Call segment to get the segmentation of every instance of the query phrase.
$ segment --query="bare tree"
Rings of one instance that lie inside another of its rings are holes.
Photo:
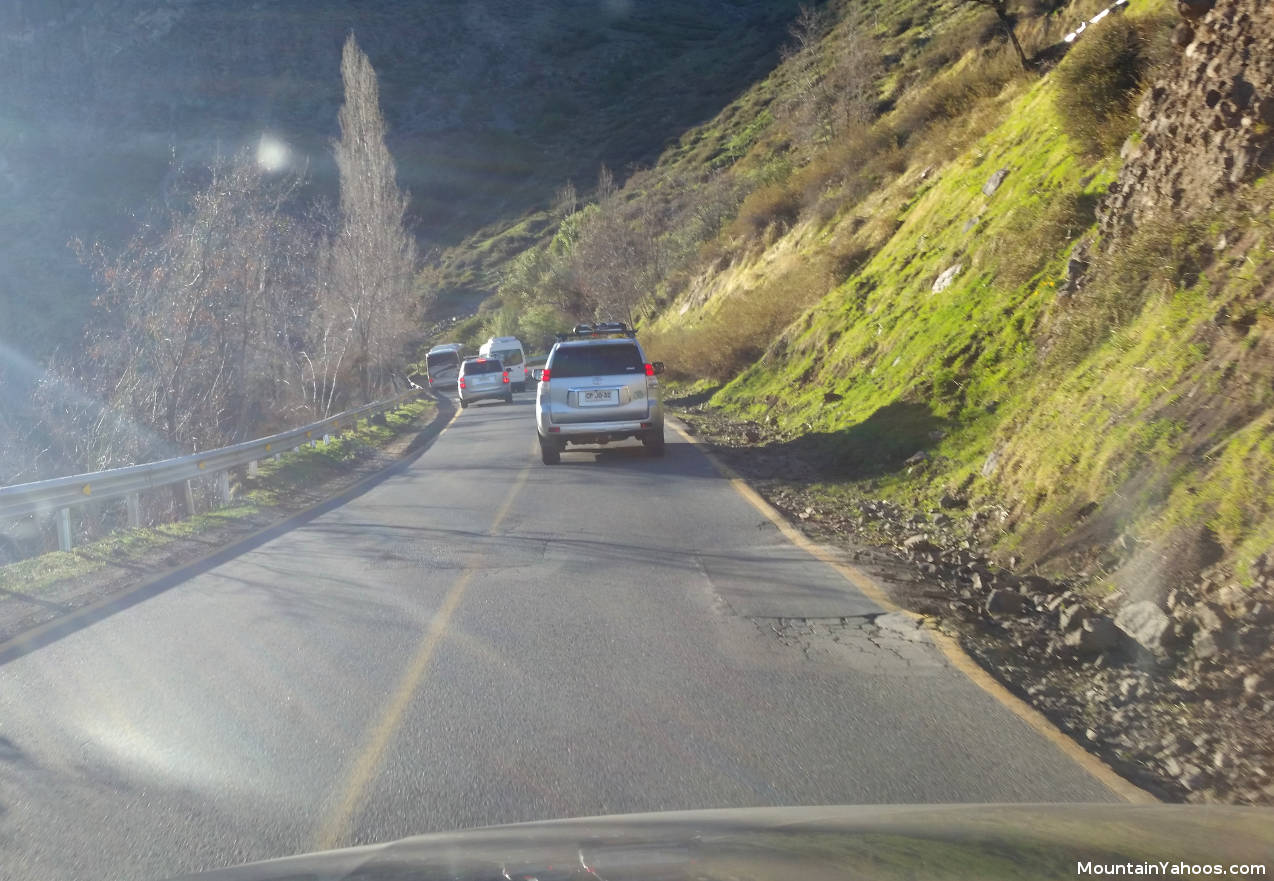
[[[829,12],[826,8],[800,4],[797,16],[789,26],[788,31],[791,41],[785,48],[783,53],[785,60],[813,52],[828,31],[831,21]]]
[[[1024,70],[1030,70],[1031,66],[1025,54],[1015,33],[1016,17],[1007,8],[1008,0],[962,0],[966,3],[986,7],[995,13],[1002,29],[1011,43]]]
[[[578,226],[569,253],[569,263],[575,283],[595,318],[633,320],[641,304],[652,294],[664,268],[665,252],[660,235],[663,225],[655,202],[649,198],[639,200],[633,205],[627,205],[616,196],[617,190],[611,173],[604,166],[599,176],[598,201],[580,213]]]
[[[793,40],[784,51],[784,59],[793,80],[788,99],[776,111],[789,120],[797,134],[812,141],[835,137],[847,127],[869,123],[875,108],[876,81],[881,71],[881,51],[867,29],[852,21],[833,31],[830,15],[825,8],[813,9],[802,5],[801,12],[789,30]]]
[[[833,136],[842,130],[870,123],[875,113],[877,101],[877,81],[883,71],[880,46],[865,28],[855,26],[838,46],[829,71],[828,90],[832,97],[831,124]]]
[[[402,367],[414,310],[421,305],[413,294],[417,257],[416,243],[404,224],[409,199],[397,186],[395,164],[385,144],[386,127],[379,105],[377,76],[369,60],[351,33],[343,46],[341,69],[346,98],[339,114],[341,136],[333,146],[340,182],[340,228],[333,245],[331,265],[335,296],[350,317],[352,334],[350,354],[358,371],[363,399],[368,400],[384,386],[393,371]]]
[[[302,343],[312,297],[313,234],[285,211],[299,184],[295,176],[269,181],[246,152],[231,160],[219,160],[208,170],[205,182],[161,222],[142,229],[119,254],[107,255],[99,248],[83,255],[95,266],[102,289],[97,316],[88,335],[85,364],[63,367],[64,380],[45,389],[65,398],[73,379],[108,412],[98,413],[91,406],[72,419],[82,447],[77,454],[85,467],[99,467],[244,439],[263,426],[284,421],[289,410],[303,405],[296,350]],[[108,414],[110,410],[125,416],[123,423]]]

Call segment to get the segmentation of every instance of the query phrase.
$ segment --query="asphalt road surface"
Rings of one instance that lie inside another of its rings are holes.
[[[532,394],[481,404],[464,411],[423,455],[353,500],[236,557],[0,665],[0,878],[153,878],[324,848],[495,823],[624,812],[763,805],[1117,800],[1115,794],[958,671],[901,616],[885,615],[836,571],[790,543],[691,446],[670,433],[666,459],[650,459],[635,441],[564,455],[560,467],[542,466],[535,447]],[[779,616],[832,619],[838,633],[815,648],[780,638]]]

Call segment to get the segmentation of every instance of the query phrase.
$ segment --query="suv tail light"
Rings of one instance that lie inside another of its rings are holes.
[[[464,377],[460,377],[459,380],[459,388],[464,389],[466,386]]]
[[[655,375],[654,371],[654,367],[652,363],[647,363],[644,365],[645,369],[645,375],[648,377],[652,377]]]
[[[509,383],[510,379],[509,374],[506,369],[503,373],[503,383]]]
[[[543,368],[541,376],[541,382],[546,383],[550,380],[550,370],[547,368]]]

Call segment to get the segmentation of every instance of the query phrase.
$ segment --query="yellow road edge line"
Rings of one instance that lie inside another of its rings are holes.
[[[967,654],[955,639],[931,628],[925,630],[936,647],[955,668],[1101,783],[1128,802],[1136,804],[1157,804],[1161,801],[1152,794],[1130,782],[1099,758],[1086,750],[1049,720],[1038,710],[1011,692]],[[666,417],[666,422],[687,442],[696,447],[729,482],[738,493],[775,525],[788,540],[833,568],[853,586],[888,612],[900,613],[920,621],[923,616],[897,605],[868,573],[839,559],[826,548],[811,540],[793,525],[728,465],[688,433],[678,420]]]
[[[341,845],[346,828],[363,801],[368,789],[380,767],[390,743],[400,728],[405,714],[416,692],[426,677],[431,662],[452,618],[477,570],[470,566],[464,570],[448,591],[442,604],[432,617],[425,636],[376,723],[370,730],[367,741],[342,788],[344,794],[336,808],[328,814],[321,827],[317,840],[318,850],[331,850]],[[531,466],[525,465],[515,480],[488,528],[488,535],[496,530],[507,515],[529,474]]]

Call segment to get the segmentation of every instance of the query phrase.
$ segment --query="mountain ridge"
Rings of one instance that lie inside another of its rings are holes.
[[[199,0],[100,0],[90,3],[15,3],[0,11],[6,51],[0,59],[0,184],[13,207],[0,230],[0,259],[11,269],[0,283],[0,306],[7,301],[5,344],[38,356],[55,344],[74,345],[92,293],[87,274],[64,246],[73,237],[118,246],[164,190],[171,162],[200,163],[271,137],[288,146],[295,161],[308,165],[315,193],[333,193],[329,147],[340,99],[339,48],[348,31],[354,30],[376,67],[401,183],[413,193],[413,212],[423,243],[434,248],[460,240],[474,229],[547,203],[566,179],[590,179],[602,163],[622,169],[654,158],[667,138],[709,115],[773,61],[795,3],[719,0],[697,5],[580,0],[531,5],[495,0],[428,4],[299,0],[238,6]]]

